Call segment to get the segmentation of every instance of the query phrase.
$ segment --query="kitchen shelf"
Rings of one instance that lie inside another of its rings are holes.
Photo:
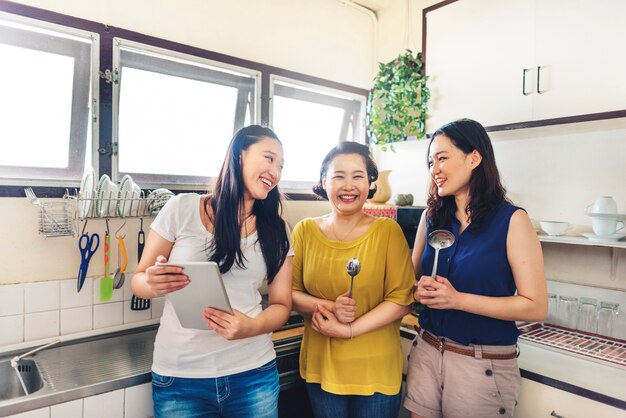
[[[592,241],[584,237],[580,236],[569,236],[565,235],[557,236],[551,236],[543,234],[538,234],[539,240],[542,242],[551,243],[568,244],[588,246],[594,246],[616,248],[622,248],[626,249],[626,241]]]

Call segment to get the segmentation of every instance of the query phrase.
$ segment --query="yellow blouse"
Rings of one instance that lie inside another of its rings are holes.
[[[346,264],[350,258],[359,258],[362,271],[354,278],[353,295],[357,305],[357,319],[384,301],[388,301],[405,306],[413,302],[412,291],[415,279],[408,244],[398,224],[389,218],[378,218],[364,235],[353,241],[345,242],[331,240],[322,233],[313,219],[307,218],[297,224],[291,237],[295,254],[293,261],[293,290],[306,292],[316,297],[333,301],[350,288],[350,277],[346,271]],[[399,332],[400,319],[380,329],[349,339],[327,337],[313,330],[310,319],[306,318],[300,357],[300,376],[310,383],[319,383],[325,391],[336,394],[370,395],[376,392],[393,396],[399,392],[402,379],[402,355]]]

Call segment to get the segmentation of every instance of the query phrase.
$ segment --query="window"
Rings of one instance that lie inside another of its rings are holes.
[[[0,154],[0,182],[6,185],[31,183],[33,179],[43,179],[36,184],[63,186],[78,184],[82,175],[86,161],[91,161],[92,123],[91,102],[97,99],[97,91],[91,77],[97,70],[97,50],[98,36],[92,33],[34,21],[0,13],[0,54],[2,61],[0,72],[0,134],[3,148]]]
[[[330,149],[342,141],[353,140],[364,143],[364,116],[365,96],[308,84],[280,77],[272,76],[271,85],[272,97],[271,117],[273,127],[283,143],[285,162],[281,184],[286,189],[307,189],[318,180],[320,164]]]
[[[115,39],[114,68],[119,68],[119,81],[114,92],[114,135],[118,143],[117,173],[119,177],[129,174],[144,187],[161,185],[172,186],[178,185],[205,187],[210,178],[218,175],[229,142],[235,130],[255,121],[258,107],[257,86],[261,73],[128,41]]]
[[[284,144],[286,162],[281,187],[295,196],[301,191],[308,191],[318,175],[319,164],[329,149],[344,140],[364,141],[364,119],[367,90],[158,38],[66,15],[0,0],[0,144],[0,196],[23,197],[23,186],[39,187],[42,197],[61,197],[67,189],[77,187],[86,167],[94,167],[97,177],[107,174],[116,182],[128,173],[144,189],[163,187],[179,190],[203,190],[219,173],[226,149],[234,131],[249,124],[266,123],[273,127]]]

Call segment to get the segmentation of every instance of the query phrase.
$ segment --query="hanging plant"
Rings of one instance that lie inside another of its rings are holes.
[[[414,55],[409,49],[388,63],[379,63],[379,70],[368,99],[367,114],[367,124],[368,136],[373,143],[380,145],[383,151],[387,151],[387,144],[395,152],[393,143],[404,140],[408,137],[415,136],[419,139],[423,138],[425,134],[425,124],[427,109],[427,103],[430,97],[430,92],[426,85],[428,78],[422,74],[423,65],[421,51]]]

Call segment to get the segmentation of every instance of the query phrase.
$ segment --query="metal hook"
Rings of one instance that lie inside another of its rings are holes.
[[[126,224],[126,219],[124,219],[124,221],[122,225],[115,231],[115,237],[118,238],[119,236],[119,232],[123,229]],[[125,236],[125,235],[121,237],[124,238]]]
[[[86,228],[87,222],[87,218],[86,220],[85,218],[84,223],[82,230],[82,235],[85,235]]]
[[[110,235],[109,223],[109,219],[107,218],[105,219],[106,225],[106,234],[109,235]]]

